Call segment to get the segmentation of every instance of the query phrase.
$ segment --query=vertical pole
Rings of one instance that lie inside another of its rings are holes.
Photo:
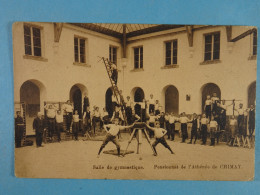
[[[126,58],[126,24],[123,24],[123,38],[122,42],[123,48],[123,56],[121,57]]]

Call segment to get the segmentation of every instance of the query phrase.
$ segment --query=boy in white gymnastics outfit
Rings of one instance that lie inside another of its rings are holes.
[[[171,154],[175,154],[174,153],[170,147],[167,143],[164,137],[167,132],[165,129],[161,128],[160,129],[160,125],[158,121],[155,122],[155,126],[154,128],[149,126],[150,125],[146,124],[147,128],[148,128],[153,131],[154,131],[155,142],[152,145],[153,148],[155,153],[153,154],[156,156],[157,156],[157,152],[155,148],[158,143],[160,143],[166,148],[170,150]]]
[[[104,125],[104,129],[107,131],[107,134],[99,150],[98,155],[97,157],[99,158],[101,152],[105,147],[110,141],[114,143],[116,146],[118,154],[119,157],[120,155],[120,147],[117,136],[120,130],[123,130],[127,128],[131,128],[133,127],[135,123],[129,126],[122,126],[118,125],[119,123],[119,119],[117,118],[114,119],[114,124]],[[110,128],[109,130],[107,129]]]

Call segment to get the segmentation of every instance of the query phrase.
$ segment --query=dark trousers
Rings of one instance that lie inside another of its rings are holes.
[[[102,129],[103,123],[100,117],[98,117],[94,116],[92,120],[94,133],[95,135],[96,129],[96,125],[99,121],[100,122],[100,126]]]
[[[249,121],[248,125],[249,131],[249,136],[252,137],[255,129],[255,118],[254,117],[250,117],[250,114],[249,117]]]
[[[187,127],[187,123],[181,123],[181,127],[182,137],[182,142],[186,142],[184,141],[188,138]]]
[[[37,129],[36,131],[36,146],[41,146],[42,145],[43,133],[41,132],[37,132]]]
[[[160,114],[160,111],[159,110],[155,110],[155,116]]]
[[[194,142],[195,144],[198,137],[198,134],[197,129],[192,129],[191,134],[191,138],[190,143],[192,143],[193,136],[195,138]]]
[[[164,126],[164,122],[160,122],[160,128],[166,128]]]
[[[63,123],[56,123],[56,132],[58,137],[58,141],[62,140],[61,139],[60,134],[62,130],[63,132]]]
[[[150,138],[154,137],[154,132],[153,131],[149,129],[149,134]],[[149,123],[149,126],[154,127],[154,123]]]
[[[70,131],[70,127],[72,120],[72,113],[70,112],[71,113],[67,113],[66,118],[66,123],[67,131]]]
[[[211,119],[211,105],[206,105],[205,111],[206,115],[206,119],[207,118]]]
[[[207,138],[207,125],[206,124],[202,124],[201,126],[201,130],[202,142],[204,144],[206,144]]]
[[[175,136],[175,124],[173,123],[169,123],[169,129],[170,139],[173,140],[174,140]]]
[[[73,126],[72,127],[73,133],[75,140],[78,140],[79,124],[79,122],[73,122]]]
[[[159,142],[160,143],[163,145],[163,146],[171,151],[172,154],[173,152],[170,147],[167,143],[164,137],[160,137],[162,138],[156,138],[153,144],[152,145],[153,148],[156,154],[157,154],[157,152],[155,148]]]
[[[114,143],[116,146],[118,153],[119,156],[120,154],[120,146],[119,142],[117,138],[117,136],[110,135],[109,133],[108,133],[105,138],[102,145],[101,146],[98,153],[99,155],[103,149],[110,141]]]
[[[15,129],[15,143],[17,148],[21,147],[22,137],[23,139],[24,126],[21,126],[17,125]]]
[[[249,136],[252,137],[254,132],[254,128],[250,127],[250,124],[249,127]]]
[[[51,137],[52,138],[54,133],[55,127],[55,119],[53,118],[48,118],[48,129],[49,137]]]
[[[132,115],[132,108],[128,106],[127,108],[126,106],[126,115],[128,124],[132,124],[133,121],[131,121]]]
[[[243,135],[243,131],[244,127],[243,128],[244,124],[244,115],[238,115],[237,121],[239,134],[242,135]]]
[[[141,122],[146,122],[146,110],[145,109],[141,109]]]
[[[85,123],[84,134],[89,131],[91,130],[91,119],[87,119],[86,117]]]
[[[169,121],[166,121],[165,125],[166,127],[168,139],[170,139],[170,132]]]
[[[212,115],[214,115],[214,117],[217,113],[217,107],[218,109],[217,103],[213,103],[212,108]]]
[[[155,105],[154,104],[150,104],[149,107],[149,113],[154,113],[155,109],[154,111],[155,108]]]

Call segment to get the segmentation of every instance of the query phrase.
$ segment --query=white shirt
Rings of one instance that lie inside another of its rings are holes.
[[[171,116],[170,114],[169,119],[169,123],[172,124],[176,121],[177,121],[177,118],[175,116]]]
[[[185,115],[184,117],[180,117],[180,123],[186,123],[190,121]]]
[[[62,123],[63,121],[63,115],[61,114],[57,114],[56,117],[56,122],[58,123]]]
[[[201,124],[207,124],[208,123],[208,119],[206,118],[201,118]]]
[[[169,115],[165,115],[165,120],[168,121],[169,121]]]
[[[100,112],[95,110],[94,113],[95,118],[96,117],[100,117],[101,116]]]
[[[212,127],[216,128],[217,126],[217,122],[215,121],[210,121],[210,127]]]
[[[235,126],[237,124],[237,120],[235,119],[230,119],[230,126]]]
[[[112,95],[112,102],[117,102],[117,99],[115,95]]]
[[[157,102],[155,105],[155,110],[159,110],[159,104]]]
[[[239,115],[244,115],[244,109],[242,108],[238,108],[240,109],[237,109]]]
[[[79,115],[73,115],[73,122],[79,122]]]
[[[131,100],[126,100],[126,107],[131,107]]]
[[[212,102],[213,103],[214,103],[220,99],[217,97],[213,97],[211,98]]]
[[[143,102],[138,103],[141,105],[141,109],[145,109],[145,103]]]
[[[205,101],[206,106],[207,105],[211,105],[212,104],[212,100],[208,99]]]
[[[155,104],[155,100],[152,98],[149,99],[149,104],[155,105],[153,104]]]
[[[155,116],[150,116],[149,122],[152,123],[154,123],[157,117]]]
[[[65,111],[68,113],[74,112],[73,111],[73,106],[68,104],[64,104],[66,105],[63,107],[65,107]]]
[[[227,105],[220,104],[220,107],[226,110],[227,110]]]
[[[47,109],[47,117],[50,118],[55,118],[56,113],[56,109],[52,108],[53,109]]]
[[[110,128],[108,132],[110,135],[115,136],[117,135],[119,131],[124,129],[124,127],[119,125],[111,124],[109,125],[105,125]]]
[[[165,132],[167,132],[165,129],[161,128],[153,128],[154,132],[154,134],[155,138],[159,138],[163,137]]]
[[[104,112],[103,110],[102,117],[107,116],[108,116],[108,112],[106,111]]]

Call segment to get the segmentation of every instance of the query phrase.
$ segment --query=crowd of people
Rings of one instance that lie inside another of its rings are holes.
[[[78,134],[81,130],[82,134],[89,133],[95,136],[97,129],[98,122],[100,129],[105,129],[106,125],[113,123],[114,119],[118,119],[120,125],[131,125],[136,122],[143,122],[153,129],[158,122],[159,127],[166,130],[166,135],[169,140],[174,141],[177,132],[176,124],[180,123],[179,133],[181,137],[181,143],[185,143],[188,138],[188,126],[191,126],[190,140],[188,144],[195,144],[198,139],[201,139],[201,144],[206,145],[208,137],[210,137],[210,145],[213,146],[219,142],[221,133],[227,134],[226,140],[229,145],[233,146],[236,140],[244,143],[249,139],[253,138],[255,126],[255,109],[252,104],[248,109],[243,109],[243,104],[239,104],[239,108],[235,110],[234,101],[228,105],[225,104],[225,100],[220,100],[216,93],[212,93],[212,97],[208,95],[205,102],[204,111],[201,115],[193,113],[189,118],[184,111],[178,116],[173,113],[163,112],[159,100],[155,100],[151,93],[150,98],[141,102],[135,102],[131,100],[130,96],[127,96],[126,101],[123,101],[124,105],[113,95],[111,108],[113,113],[111,118],[105,108],[101,111],[98,106],[93,106],[93,110],[91,110],[89,100],[86,94],[83,100],[83,112],[81,115],[78,110],[74,109],[73,105],[69,100],[60,108],[56,107],[55,104],[45,104],[46,113],[39,112],[33,123],[33,128],[36,133],[36,145],[41,147],[42,138],[44,130],[47,130],[51,142],[53,139],[53,135],[57,133],[58,141],[61,141],[61,132],[63,131],[72,133],[75,140],[78,140]],[[16,143],[19,148],[21,144],[19,131],[22,127],[23,120],[19,111],[16,118]],[[227,120],[226,111],[232,104],[234,111],[238,113],[237,117],[233,115],[229,120]],[[154,131],[149,130],[150,139],[154,137]],[[227,129],[227,122],[229,123]]]

